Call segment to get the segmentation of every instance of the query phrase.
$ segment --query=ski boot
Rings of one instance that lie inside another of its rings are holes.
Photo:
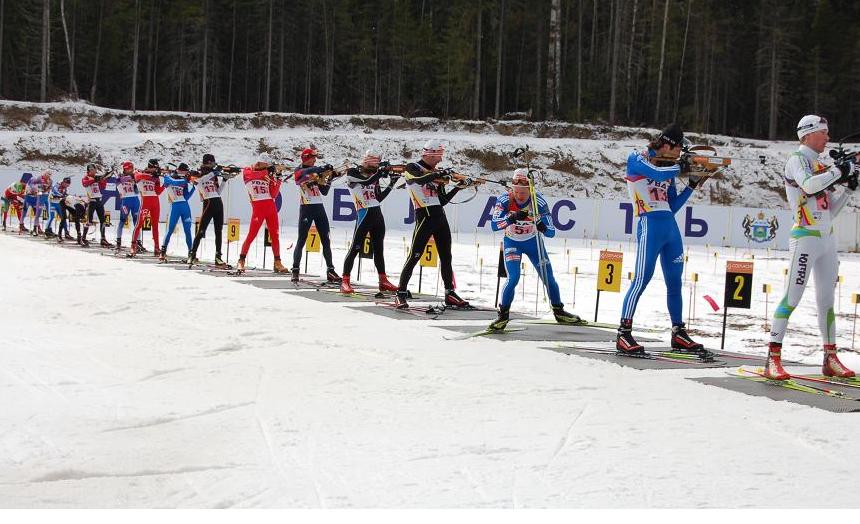
[[[142,253],[146,253],[148,252],[144,247],[142,243],[142,240],[138,239],[140,240],[137,240],[136,245],[137,247],[136,252]]]
[[[499,307],[497,319],[488,326],[488,330],[495,331],[503,331],[506,327],[509,321],[510,311],[510,306],[504,306],[500,305]]]
[[[192,266],[199,263],[199,261],[196,256],[196,255],[193,251],[189,251],[186,259],[186,263],[190,266]]]
[[[50,239],[55,237],[56,236],[53,232],[51,228],[46,228],[44,232],[44,235],[46,239]]]
[[[215,267],[224,268],[228,267],[228,264],[225,263],[221,257],[221,254],[216,254],[214,262]],[[197,260],[195,256],[195,263],[197,263]]]
[[[684,322],[672,327],[671,347],[674,352],[696,355],[703,359],[713,359],[714,354],[703,347],[703,345],[692,340],[686,331]]]
[[[632,335],[632,320],[628,319],[622,319],[617,331],[616,346],[616,351],[620,354],[632,356],[644,356],[648,354],[644,351],[644,347],[637,342]]]
[[[451,306],[455,308],[469,308],[470,306],[469,302],[464,300],[456,293],[454,289],[446,290],[445,301],[445,306]]]
[[[408,309],[409,307],[407,300],[408,293],[407,291],[403,291],[397,290],[395,298],[395,309]]]
[[[19,234],[28,233],[29,233],[29,229],[24,226],[24,224],[19,224]]]
[[[290,272],[282,263],[280,257],[274,259],[273,270],[276,273],[281,274],[285,274]]]
[[[119,255],[121,251],[121,239],[119,238],[117,238],[114,248],[114,251],[115,255]]]
[[[164,252],[156,247],[155,249],[154,247],[153,255],[154,257],[159,259],[160,260],[166,260],[166,252]]]
[[[340,292],[343,294],[354,294],[355,292],[354,288],[351,286],[350,279],[350,274],[343,274],[340,287]]]
[[[116,246],[103,238],[102,238],[100,242],[100,246],[107,249],[113,248]]]
[[[825,344],[824,349],[825,353],[822,368],[822,374],[827,377],[844,378],[850,378],[855,376],[855,372],[849,369],[840,362],[837,355],[836,344]]]
[[[74,236],[73,238],[67,231],[64,235],[64,240],[69,241],[71,241],[76,240]]]
[[[379,273],[378,278],[379,276],[379,292],[395,292],[398,290],[398,286],[390,282],[387,278],[386,273]]]
[[[57,243],[61,244],[64,243],[64,239],[62,234],[57,234],[56,237]]]
[[[576,325],[580,325],[585,323],[579,316],[566,311],[564,308],[564,304],[558,304],[552,306],[554,317],[558,324]]]
[[[2,231],[5,232],[7,231],[7,226],[4,222],[2,225]]]
[[[299,282],[299,269],[295,267],[291,269],[291,280],[294,284]]]
[[[766,378],[774,380],[787,380],[791,377],[783,368],[781,362],[781,355],[782,343],[770,342],[768,348],[768,355],[763,374]]]
[[[340,283],[342,279],[341,278],[336,272],[333,268],[328,268],[326,274],[326,276],[327,282],[332,283]]]
[[[78,240],[78,244],[82,246],[80,247],[89,248],[90,246],[90,242],[85,238],[81,238],[79,239]]]

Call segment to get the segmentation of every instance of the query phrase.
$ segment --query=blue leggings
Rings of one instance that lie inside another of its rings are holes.
[[[29,210],[33,208],[34,216],[33,225],[38,224],[39,220],[38,211],[39,213],[38,204],[38,195],[26,195],[24,198],[23,211],[22,216],[22,220],[26,220]]]
[[[505,237],[503,245],[505,265],[508,276],[503,289],[500,306],[508,307],[512,304],[520,275],[522,254],[527,255],[540,276],[537,242],[535,238],[523,241],[516,241]],[[546,276],[547,280],[546,287],[552,305],[557,306],[562,305],[560,295],[559,287],[554,277],[552,268],[548,256],[545,260]]]
[[[130,214],[132,219],[131,227],[132,231],[135,227],[138,219],[140,208],[140,200],[138,196],[121,198],[120,219],[117,225],[116,236],[118,242],[122,237],[122,233],[126,220]]]
[[[192,220],[190,207],[187,201],[183,202],[176,202],[171,205],[166,235],[164,239],[162,251],[166,251],[168,245],[177,222],[181,219],[184,231],[188,251],[191,251],[192,247],[193,238],[191,234],[191,230]]]
[[[64,214],[65,212],[61,203],[59,202],[50,202],[50,212],[49,219],[46,225],[46,230],[50,230],[54,221],[56,216]]]
[[[622,314],[622,319],[632,320],[639,300],[653,275],[658,257],[659,256],[667,291],[667,304],[672,324],[677,325],[682,323],[682,311],[683,305],[681,293],[684,262],[683,253],[683,242],[673,212],[657,212],[640,216],[637,228],[637,252],[634,279],[624,299]]]

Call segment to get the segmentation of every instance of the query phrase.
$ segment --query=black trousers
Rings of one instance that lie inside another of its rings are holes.
[[[334,269],[330,244],[330,227],[325,208],[323,204],[305,204],[300,206],[298,232],[298,237],[294,251],[292,269],[299,269],[304,247],[311,225],[316,225],[322,247],[322,252],[328,269]]]
[[[214,221],[216,252],[216,257],[220,257],[222,253],[222,233],[224,222],[224,211],[223,202],[220,197],[216,197],[203,200],[203,208],[198,231],[193,241],[192,254],[196,255],[200,243],[209,225],[210,221]]]
[[[79,241],[81,237],[80,220],[85,216],[86,210],[82,204],[76,204],[74,207],[67,205],[64,199],[63,204],[64,210],[68,212],[75,224],[77,238]],[[61,214],[60,233],[64,229],[68,234],[69,230],[65,212]]]
[[[87,219],[83,234],[84,238],[86,238],[89,228],[92,223],[94,214],[98,216],[100,224],[100,232],[101,240],[105,240],[105,216],[104,203],[100,200],[92,200],[88,202],[86,213]]]
[[[400,276],[399,291],[406,291],[414,269],[423,255],[428,241],[433,236],[437,247],[440,266],[441,275],[446,291],[454,289],[454,278],[452,266],[451,241],[450,228],[444,210],[441,206],[432,206],[424,208],[417,209],[415,218],[416,224],[413,235],[411,248]]]
[[[378,273],[386,273],[383,250],[384,248],[385,226],[384,217],[380,207],[371,207],[366,209],[365,213],[361,214],[357,224],[351,246],[344,262],[343,271],[344,276],[351,273],[356,256],[361,252],[366,237],[369,232],[373,251],[374,262]]]

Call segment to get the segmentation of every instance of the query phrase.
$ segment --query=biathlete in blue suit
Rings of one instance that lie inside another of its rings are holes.
[[[187,164],[181,162],[175,172],[164,179],[164,185],[168,193],[168,199],[171,204],[166,234],[161,251],[161,260],[166,260],[167,248],[174,229],[178,221],[182,221],[188,253],[191,253],[193,240],[191,230],[192,220],[190,206],[187,200],[195,193],[195,187],[189,182],[190,174]]]
[[[684,140],[683,130],[676,123],[667,127],[650,143],[645,151],[635,151],[630,154],[627,161],[626,182],[638,221],[637,228],[637,251],[634,278],[625,296],[616,343],[617,352],[634,356],[646,356],[644,349],[632,336],[632,323],[638,302],[653,274],[659,256],[667,290],[667,304],[672,324],[671,345],[673,349],[702,355],[709,354],[702,345],[693,341],[686,332],[682,317],[683,302],[681,293],[684,258],[683,242],[674,214],[684,206],[699,181],[697,177],[688,177],[688,186],[678,194],[675,184],[675,177],[690,170],[686,161],[680,157]]]
[[[518,169],[514,172],[510,192],[497,197],[492,220],[492,230],[497,231],[504,231],[503,250],[505,265],[508,277],[504,287],[499,305],[498,318],[489,326],[489,330],[504,330],[509,320],[510,308],[514,298],[516,287],[520,277],[521,259],[523,255],[527,256],[543,279],[544,275],[541,265],[545,268],[545,285],[556,321],[562,324],[583,324],[581,318],[564,310],[564,305],[561,301],[559,287],[554,277],[552,267],[539,235],[551,238],[555,236],[555,230],[547,202],[540,194],[536,193],[539,217],[532,217],[532,204],[527,173],[527,169]]]

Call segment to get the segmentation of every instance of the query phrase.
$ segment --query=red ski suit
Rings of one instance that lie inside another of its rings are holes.
[[[160,177],[143,172],[135,172],[135,181],[141,197],[141,206],[139,218],[135,227],[132,239],[132,249],[134,249],[144,222],[144,217],[149,215],[151,222],[153,242],[155,251],[159,250],[159,228],[160,208],[159,195],[163,192],[164,188],[161,184]]]
[[[243,170],[243,179],[252,207],[252,215],[248,234],[242,246],[240,254],[242,258],[246,256],[252,243],[264,221],[271,237],[271,246],[274,257],[280,258],[278,214],[274,199],[279,193],[281,181],[274,179],[267,170],[256,170],[246,166]]]

